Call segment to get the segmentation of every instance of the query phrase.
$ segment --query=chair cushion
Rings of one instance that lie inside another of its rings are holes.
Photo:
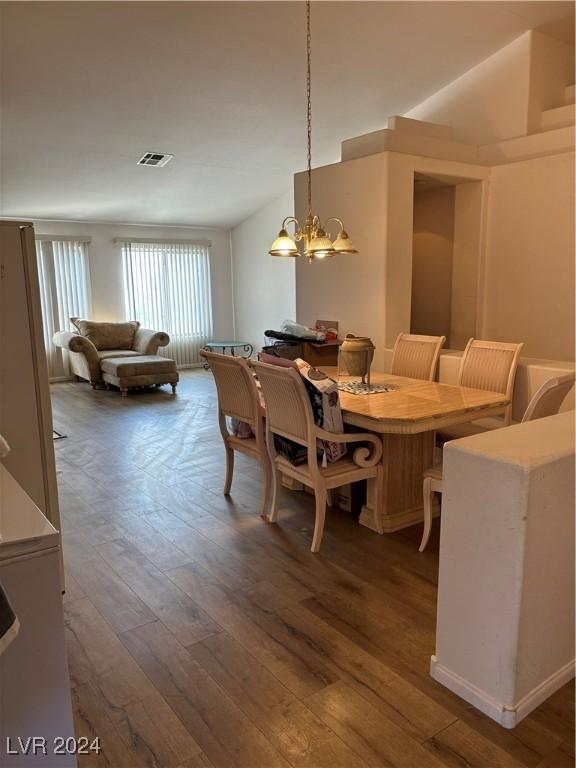
[[[114,350],[102,350],[97,352],[99,359],[101,360],[112,357],[117,358],[138,357],[142,355],[136,351],[130,350],[112,349]]]
[[[176,365],[175,361],[171,359],[153,355],[147,356],[140,355],[135,357],[132,356],[128,357],[104,358],[101,362],[101,368],[104,372],[123,379],[139,376],[153,374],[172,373],[176,373]]]
[[[130,321],[122,323],[102,322],[91,321],[82,319],[73,318],[72,321],[78,330],[80,334],[89,339],[95,346],[97,350],[106,350],[115,349],[128,350],[132,348],[134,341],[135,334],[139,327],[140,323],[136,321]]]

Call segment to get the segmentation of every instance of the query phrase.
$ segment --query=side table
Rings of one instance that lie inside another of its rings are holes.
[[[239,356],[246,358],[250,358],[253,353],[253,346],[249,343],[241,341],[233,341],[227,340],[225,341],[215,341],[206,343],[204,347],[205,350],[211,352],[219,352],[222,354],[226,354],[226,349],[230,350],[229,354],[232,356],[236,356],[238,351]],[[209,365],[205,363],[203,368],[208,369]]]

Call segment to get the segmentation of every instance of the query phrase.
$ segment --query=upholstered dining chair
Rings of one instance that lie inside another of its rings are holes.
[[[553,415],[558,412],[563,401],[574,384],[576,379],[576,373],[572,372],[565,375],[548,379],[536,392],[531,399],[522,418],[522,423]],[[432,523],[432,500],[434,492],[443,493],[443,466],[440,462],[424,472],[423,488],[424,506],[424,529],[419,551],[422,552],[426,548],[430,535]]]
[[[518,361],[524,343],[514,343],[487,341],[470,338],[464,351],[459,371],[458,385],[473,388],[502,393],[511,401],[502,418],[492,418],[469,422],[444,429],[437,433],[440,442],[468,436],[492,429],[510,425],[512,421],[512,400]]]
[[[446,336],[430,336],[399,333],[394,346],[391,367],[391,373],[395,375],[432,381],[435,377],[440,351],[446,340]]]
[[[219,425],[226,452],[226,472],[223,493],[229,496],[233,477],[235,450],[261,462],[263,476],[263,486],[260,509],[260,516],[266,517],[268,509],[272,477],[272,469],[265,438],[265,414],[253,374],[246,360],[242,358],[203,351],[199,353],[204,357],[214,377],[217,391]],[[226,422],[227,416],[249,425],[253,437],[241,438],[231,433]]]
[[[334,433],[325,431],[315,424],[311,404],[301,376],[296,370],[251,361],[250,365],[258,377],[266,405],[266,423],[267,443],[273,466],[272,501],[269,522],[276,522],[278,518],[280,478],[284,474],[315,490],[315,522],[311,551],[315,553],[319,551],[323,534],[327,501],[327,494],[329,490],[358,481],[376,477],[381,470],[378,463],[382,453],[382,442],[372,433]],[[361,445],[355,449],[351,458],[345,457],[322,468],[317,453],[317,439],[343,443],[370,443],[370,448]],[[275,434],[307,448],[307,462],[297,466],[276,452],[274,438]]]
[[[563,402],[576,381],[576,370],[564,375],[551,378],[544,382],[531,399],[522,418],[522,422],[531,421],[558,413]]]

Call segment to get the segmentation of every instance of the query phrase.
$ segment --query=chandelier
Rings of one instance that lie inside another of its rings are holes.
[[[296,257],[303,254],[311,263],[314,259],[319,259],[336,254],[353,254],[358,253],[348,236],[340,219],[335,217],[328,218],[325,223],[336,222],[339,228],[336,238],[333,242],[327,233],[326,226],[322,225],[319,217],[312,212],[312,177],[311,158],[312,136],[311,79],[311,41],[310,0],[306,0],[306,20],[307,36],[306,53],[307,57],[306,74],[307,98],[307,192],[308,212],[303,227],[294,216],[285,217],[280,231],[269,251],[270,255],[280,257]],[[294,224],[294,236],[290,235],[287,229],[289,224]],[[300,251],[296,243],[303,244]]]

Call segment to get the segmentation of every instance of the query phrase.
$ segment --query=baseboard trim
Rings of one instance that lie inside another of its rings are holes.
[[[505,706],[506,713],[512,711],[514,718],[513,727],[537,707],[569,681],[575,676],[576,660],[572,660],[553,674],[516,703],[512,709]]]
[[[505,704],[494,699],[485,692],[467,681],[438,662],[437,656],[431,656],[430,673],[434,679],[507,729],[512,729],[524,718],[544,701],[575,676],[575,666],[576,660],[572,660],[554,673],[514,704]]]

